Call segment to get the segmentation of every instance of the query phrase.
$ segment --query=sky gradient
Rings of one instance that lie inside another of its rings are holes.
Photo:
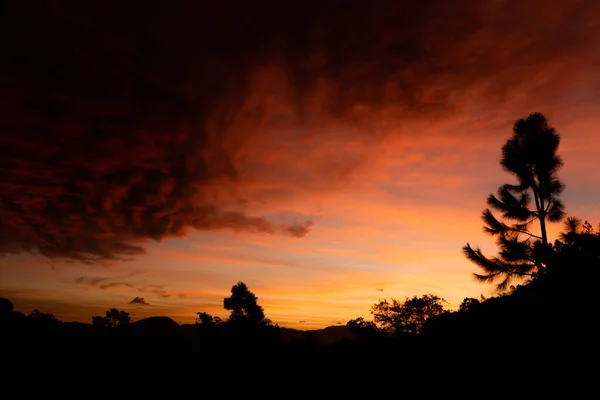
[[[2,67],[2,75],[0,157],[0,296],[12,299],[18,312],[49,311],[60,319],[86,321],[112,307],[128,310],[134,319],[163,314],[181,323],[192,323],[198,310],[225,317],[221,302],[235,283],[243,280],[258,297],[268,317],[283,326],[309,329],[338,324],[359,316],[369,317],[370,306],[380,300],[432,293],[446,299],[448,308],[457,308],[464,297],[491,296],[495,286],[476,283],[471,276],[477,268],[463,257],[461,247],[468,242],[493,254],[494,242],[482,232],[481,214],[488,194],[513,179],[499,167],[501,147],[510,135],[515,120],[542,111],[562,138],[559,152],[565,163],[558,176],[567,184],[563,197],[567,214],[598,224],[600,217],[599,145],[600,113],[600,4],[593,1],[564,2],[549,8],[544,1],[429,1],[418,2],[374,1],[370,10],[351,0],[341,9],[332,2],[302,2],[302,6],[284,7],[275,2],[257,2],[251,10],[234,1],[157,3],[142,11],[124,6],[41,7],[33,11],[15,3],[0,36],[16,38],[5,46],[12,60]],[[138,296],[147,304],[128,304]],[[560,224],[549,229],[554,239]]]

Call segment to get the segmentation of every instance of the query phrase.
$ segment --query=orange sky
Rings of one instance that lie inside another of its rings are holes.
[[[213,6],[215,32],[221,35],[222,54],[199,39],[208,33],[186,24],[185,12],[168,10],[181,19],[161,20],[158,13],[147,20],[169,27],[179,20],[176,33],[145,32],[156,46],[138,56],[147,70],[140,78],[113,63],[109,67],[129,80],[142,79],[149,89],[159,84],[165,92],[156,98],[139,88],[139,98],[84,85],[91,78],[74,67],[51,64],[40,49],[38,62],[48,63],[48,75],[61,76],[66,68],[78,87],[59,87],[40,75],[35,85],[27,86],[35,63],[7,71],[13,96],[1,99],[13,116],[4,122],[0,144],[12,150],[3,167],[0,248],[0,296],[11,299],[19,311],[30,312],[34,307],[63,319],[87,322],[111,306],[127,310],[136,318],[166,314],[181,323],[192,323],[198,310],[225,317],[221,302],[235,282],[242,281],[257,295],[269,318],[283,326],[308,329],[338,324],[359,316],[369,317],[370,306],[379,300],[432,293],[444,297],[453,309],[466,297],[491,296],[494,287],[473,282],[475,267],[462,256],[461,247],[468,242],[493,253],[494,243],[483,234],[480,217],[488,194],[511,179],[499,166],[500,148],[511,133],[513,121],[535,111],[544,113],[563,138],[559,150],[566,164],[559,174],[568,186],[563,196],[568,214],[600,223],[598,159],[600,120],[600,39],[593,33],[599,26],[599,6],[590,0],[538,10],[540,2],[497,1],[484,5],[471,1],[462,13],[443,2],[431,1],[432,13],[416,9],[410,31],[399,28],[384,6],[362,16],[353,7],[340,15],[326,9],[316,13],[303,41],[295,37],[298,22],[269,21],[255,37],[238,36],[246,20],[242,11],[217,24],[224,11]],[[104,62],[100,51],[126,45],[124,39],[107,38],[88,56],[75,55],[88,69]],[[94,133],[89,117],[125,117],[129,124],[105,126],[104,136]],[[49,104],[62,104],[67,112],[48,115],[43,107],[13,99],[41,98]],[[346,21],[361,25],[368,41],[349,35]],[[54,10],[50,15],[66,24],[84,20]],[[82,43],[50,42],[65,54]],[[142,173],[153,169],[164,171],[163,181]],[[75,193],[84,201],[84,207],[62,195]],[[318,30],[330,20],[331,39]],[[83,263],[82,253],[100,258],[98,262]],[[145,298],[146,305],[129,305],[134,296]],[[90,21],[85,29],[99,28]]]

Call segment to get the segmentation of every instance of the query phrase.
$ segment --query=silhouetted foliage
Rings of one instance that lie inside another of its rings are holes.
[[[131,322],[130,314],[128,312],[114,308],[110,308],[112,309],[107,310],[104,317],[100,316],[96,316],[92,318],[92,322],[95,326],[112,328],[113,327],[125,325]]]
[[[564,216],[564,207],[559,198],[565,186],[557,177],[557,172],[563,164],[561,158],[556,154],[561,139],[557,132],[549,126],[546,117],[539,113],[532,113],[527,118],[516,121],[513,128],[513,134],[502,148],[502,158],[500,163],[504,170],[514,175],[517,179],[517,184],[504,184],[498,190],[497,195],[490,194],[487,200],[489,206],[500,213],[508,223],[498,220],[489,208],[483,211],[482,218],[485,223],[484,232],[496,237],[499,253],[497,257],[487,258],[479,248],[473,248],[468,244],[463,247],[463,253],[483,270],[482,274],[474,273],[475,278],[482,282],[492,282],[501,279],[497,286],[500,291],[507,288],[512,278],[533,277],[543,273],[551,260],[551,248],[547,236],[546,221],[559,222]],[[537,220],[540,231],[539,236],[533,233],[530,226]]]
[[[459,307],[459,311],[460,311],[464,312],[473,310],[473,309],[481,304],[479,300],[475,298],[465,298],[462,302]]]
[[[248,288],[243,282],[239,282],[231,288],[231,296],[224,298],[224,309],[231,311],[229,319],[229,322],[234,323],[255,325],[270,324],[270,321],[266,320],[263,308],[257,304],[257,297]]]
[[[417,334],[425,322],[430,318],[438,316],[445,312],[443,305],[444,299],[432,294],[426,294],[421,296],[407,297],[403,303],[395,299],[391,299],[391,303],[386,299],[372,306],[371,312],[374,316],[374,321],[378,324],[385,330],[395,331],[397,334],[406,333]]]
[[[377,326],[374,321],[367,321],[362,317],[358,317],[358,318],[348,321],[346,325],[351,332],[362,338],[375,337],[381,334],[382,332]]]
[[[596,231],[588,221],[582,223],[580,219],[574,217],[570,217],[565,220],[563,231],[560,234],[560,239],[555,241],[554,247],[558,264],[566,268],[566,264],[585,266],[599,266],[600,262],[600,225]]]
[[[257,303],[257,298],[243,282],[239,282],[231,288],[231,296],[224,298],[223,304],[225,309],[231,312],[228,319],[224,321],[205,312],[198,312],[195,325],[197,334],[199,338],[198,348],[204,351],[211,351],[217,348],[229,351],[238,352],[247,354],[278,345],[281,341],[280,329],[277,325],[273,326],[270,320],[265,317],[264,310]]]
[[[40,312],[38,309],[34,309],[28,316],[30,318],[37,321],[44,322],[58,322],[58,321],[53,314]]]
[[[0,298],[0,317],[2,317],[10,315],[14,312],[14,306],[12,302],[8,299],[4,298]]]
[[[196,320],[196,324],[209,325],[218,325],[222,323],[223,321],[218,316],[216,317],[204,312],[198,312],[197,314],[198,316]]]

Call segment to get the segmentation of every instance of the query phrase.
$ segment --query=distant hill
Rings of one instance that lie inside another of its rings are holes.
[[[154,317],[149,317],[132,323],[126,328],[133,333],[147,336],[170,336],[181,332],[181,326],[169,317],[163,317],[158,316]]]
[[[357,337],[345,326],[331,326],[322,329],[312,330],[306,330],[306,331],[289,328],[281,328],[281,335],[284,343],[288,343],[294,340],[311,339],[320,345],[327,345],[346,339],[354,339]]]
[[[354,339],[357,337],[350,332],[346,326],[331,326],[322,329],[310,330],[301,330],[290,328],[281,327],[280,330],[283,342],[287,344],[295,340],[311,339],[320,345],[328,345],[344,339]],[[196,329],[194,324],[185,324],[180,326],[184,332],[188,334]]]

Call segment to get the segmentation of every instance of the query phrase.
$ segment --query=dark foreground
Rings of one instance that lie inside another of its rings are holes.
[[[271,388],[292,393],[305,390],[356,393],[421,393],[425,396],[451,389],[441,382],[452,382],[467,391],[480,387],[489,391],[501,382],[526,390],[541,384],[536,390],[550,392],[555,385],[572,386],[571,391],[591,386],[598,378],[598,338],[595,320],[591,315],[585,325],[559,324],[549,315],[531,310],[510,315],[510,325],[498,318],[491,321],[479,316],[469,319],[440,321],[423,334],[400,337],[366,337],[344,340],[328,345],[318,345],[309,338],[285,343],[278,337],[276,328],[266,333],[230,333],[219,337],[202,335],[198,331],[179,329],[163,332],[148,332],[135,329],[135,324],[123,329],[99,330],[90,325],[57,323],[52,326],[44,326],[27,321],[9,324],[5,322],[2,327],[3,363],[9,370],[8,375],[23,382],[49,379],[57,385],[78,385],[96,381],[101,387],[111,381],[118,387],[168,383],[179,387],[223,385],[234,391],[245,387],[253,393]],[[564,314],[558,314],[556,320],[572,321]],[[573,312],[573,318],[585,317],[577,312]],[[31,390],[40,389],[33,384]]]

